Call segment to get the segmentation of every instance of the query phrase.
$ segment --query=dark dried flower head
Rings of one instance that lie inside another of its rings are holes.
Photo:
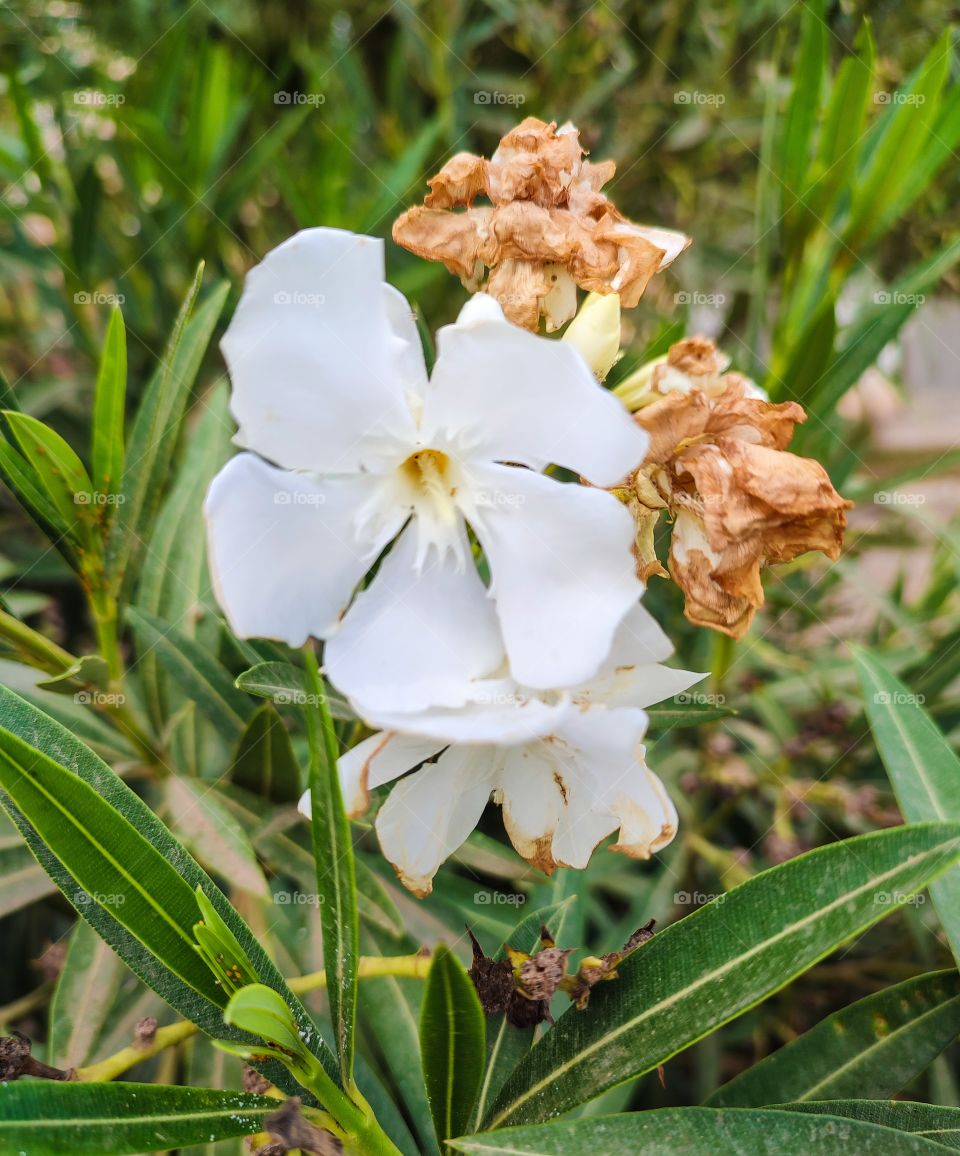
[[[510,321],[535,331],[543,314],[548,330],[555,330],[575,315],[578,287],[603,294],[617,293],[624,307],[635,307],[652,275],[667,267],[691,242],[685,235],[668,230],[637,225],[625,218],[600,189],[616,172],[612,160],[596,164],[585,160],[577,128],[528,118],[504,136],[490,160],[467,153],[456,154],[429,182],[431,189],[422,206],[411,208],[393,224],[394,241],[425,259],[440,261],[472,291],[482,289],[497,299]],[[473,205],[483,195],[490,204]]]

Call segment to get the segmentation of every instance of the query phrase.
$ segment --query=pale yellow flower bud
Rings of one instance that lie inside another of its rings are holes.
[[[616,293],[602,294],[593,292],[588,295],[576,316],[571,322],[562,339],[574,345],[580,352],[598,379],[602,381],[620,356],[621,327],[620,322],[620,299]]]
[[[667,361],[667,355],[665,354],[640,366],[615,386],[612,391],[623,403],[630,412],[635,412],[659,396],[653,389],[653,379],[655,370]]]

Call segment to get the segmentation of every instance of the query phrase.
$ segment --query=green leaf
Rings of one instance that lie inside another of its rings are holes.
[[[206,538],[202,507],[210,481],[229,456],[232,425],[228,407],[229,395],[224,382],[199,402],[200,417],[187,435],[184,454],[177,470],[176,478],[158,514],[142,564],[134,603],[139,609],[176,628],[185,637],[195,639],[201,630],[206,630],[205,643],[219,628],[206,560]],[[168,675],[151,651],[140,657],[137,668],[155,727],[160,730],[186,699],[177,679]]]
[[[73,523],[63,519],[57,507],[46,492],[42,483],[36,472],[30,464],[9,441],[0,439],[0,476],[11,491],[48,539],[63,556],[71,567],[78,570],[80,566],[75,544],[70,535]],[[0,411],[0,426],[5,422],[4,414]]]
[[[18,834],[14,831],[13,835],[0,837],[0,918],[31,904],[56,892],[48,878]]]
[[[225,881],[229,888],[237,888],[261,899],[269,894],[266,881],[248,837],[239,823],[220,799],[216,787],[204,781],[171,774],[165,784],[165,795],[169,811],[170,825],[186,846],[211,874]]]
[[[66,897],[79,909],[94,904],[108,909],[119,924],[139,939],[148,951],[203,998],[222,1006],[224,998],[195,952],[191,929],[199,914],[192,890],[172,864],[97,792],[74,773],[8,731],[0,730],[0,786],[52,855],[66,865],[76,881],[77,889]]]
[[[314,650],[306,649],[306,686],[310,700],[305,710],[310,755],[309,782],[311,797],[311,826],[316,869],[318,895],[323,897],[320,909],[325,969],[328,977],[327,988],[343,1082],[348,1087],[352,1079],[358,973],[359,937],[356,878],[352,839],[342,797],[338,767],[339,748]]]
[[[659,933],[618,967],[620,978],[593,991],[588,1015],[568,1010],[535,1046],[507,1082],[485,1123],[490,1127],[544,1120],[559,1114],[632,1077],[649,1071],[777,990],[892,909],[891,897],[910,896],[954,863],[960,851],[960,824],[926,824],[885,830],[825,846],[763,872]]]
[[[277,711],[268,703],[253,714],[242,736],[229,772],[230,780],[254,794],[278,803],[297,802],[301,793],[300,771],[289,735]]]
[[[734,709],[719,704],[715,705],[668,706],[658,706],[645,708],[649,719],[650,730],[663,731],[689,727],[723,718],[736,716],[738,712]]]
[[[420,1047],[426,1091],[438,1138],[442,1140],[458,1135],[467,1126],[479,1089],[485,1058],[485,1018],[473,984],[462,966],[445,945],[437,946],[426,982],[420,1022]]]
[[[100,362],[95,390],[92,441],[92,466],[94,491],[100,495],[113,495],[119,493],[123,472],[125,437],[124,421],[127,369],[125,328],[120,308],[115,308],[111,314]]]
[[[0,685],[0,798],[39,862],[76,909],[113,948],[136,975],[161,995],[175,1010],[215,1038],[236,1038],[236,1033],[224,1025],[221,1011],[227,999],[194,947],[193,926],[200,912],[192,890],[199,886],[253,964],[258,979],[279,992],[295,1012],[305,1038],[331,1076],[335,1070],[332,1059],[307,1014],[253,934],[212,881],[147,805],[67,729]],[[102,885],[104,878],[122,877],[125,902],[117,905]],[[266,1074],[284,1090],[293,1093],[297,1087],[282,1068],[274,1067]],[[53,801],[32,785],[32,776],[56,785]],[[4,794],[5,780],[22,789]],[[32,815],[28,818],[21,806],[21,794]],[[113,853],[122,850],[125,858],[118,863]],[[17,759],[30,768],[26,778]]]
[[[827,30],[823,17],[823,0],[814,0],[803,5],[799,45],[793,67],[791,96],[783,124],[780,171],[783,191],[784,212],[789,214],[796,204],[800,193],[807,181],[811,141],[816,122],[826,63]]]
[[[946,27],[904,90],[897,93],[898,99],[887,102],[885,113],[869,137],[862,167],[853,184],[848,241],[854,249],[877,236],[905,206],[901,195],[903,187],[912,184],[911,171],[930,140],[940,108],[942,91],[947,79],[952,49],[952,28]]]
[[[830,1016],[717,1090],[707,1102],[714,1107],[748,1107],[802,1100],[821,1100],[855,1096],[879,1099],[893,1096],[915,1078],[960,1034],[960,979],[953,970],[919,976],[877,992]]]
[[[221,735],[230,743],[238,742],[251,712],[249,700],[237,690],[228,672],[204,647],[161,620],[134,607],[127,610],[128,620],[139,639],[142,650],[152,652]]]
[[[90,1062],[98,1038],[114,1008],[114,1002],[125,971],[122,961],[88,923],[81,919],[76,922],[71,934],[63,967],[57,981],[49,1014],[48,1062],[60,1068],[78,1068]]]
[[[93,529],[96,508],[92,503],[92,483],[82,462],[69,445],[53,430],[37,419],[26,414],[7,411],[4,417],[26,461],[32,469],[33,477],[47,504],[55,510],[59,524],[64,526],[79,555],[95,548]]]
[[[913,1133],[947,1148],[960,1150],[960,1108],[931,1105],[919,1102],[894,1100],[884,1101],[857,1099],[853,1100],[832,1100],[780,1105],[782,1109],[844,1117],[864,1121],[908,1133]]]
[[[864,693],[866,712],[882,760],[905,818],[911,822],[960,820],[960,760],[919,702],[918,698],[877,658],[864,650],[853,649]],[[960,868],[954,868],[933,884],[930,890],[939,917],[956,959],[960,962]]]
[[[118,1082],[99,1084],[18,1081],[0,1085],[0,1149],[25,1156],[114,1156],[163,1151],[209,1140],[211,1135],[223,1139],[262,1132],[265,1118],[277,1110],[277,1100],[231,1091]]]
[[[291,663],[275,661],[269,661],[258,664],[239,675],[235,682],[238,688],[250,694],[270,699],[277,704],[306,704],[305,671]],[[331,716],[339,721],[357,721],[357,716],[343,697],[324,681],[324,687]]]
[[[837,196],[845,193],[850,175],[856,167],[873,81],[876,52],[869,21],[865,19],[851,54],[844,59],[839,68],[825,112],[815,157],[808,177],[809,183],[804,199],[812,217],[830,221],[835,214]]]
[[[224,1015],[225,1021],[283,1050],[298,1054],[303,1052],[303,1043],[299,1035],[297,1025],[288,1006],[279,994],[262,984],[252,983],[241,987],[232,995]]]
[[[58,675],[38,681],[35,686],[55,693],[72,695],[90,685],[105,691],[109,684],[110,676],[108,663],[100,655],[83,655],[66,670]]]
[[[839,1117],[817,1116],[815,1127],[797,1125],[798,1113],[780,1109],[714,1109],[693,1107],[664,1109],[528,1127],[516,1127],[450,1141],[451,1149],[474,1156],[677,1156],[678,1152],[714,1156],[807,1156],[812,1152],[834,1156],[943,1156],[943,1147],[929,1140],[867,1122]]]
[[[110,547],[110,571],[119,583],[131,583],[136,568],[129,565],[149,536],[171,466],[190,392],[223,307],[229,287],[225,282],[218,285],[191,317],[203,274],[202,262],[182,306],[158,371],[148,385],[134,420],[127,451],[121,492],[122,500],[112,529]]]

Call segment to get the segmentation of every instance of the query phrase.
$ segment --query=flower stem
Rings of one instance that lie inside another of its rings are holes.
[[[10,642],[17,654],[49,674],[58,675],[67,670],[76,663],[75,657],[15,617],[0,609],[0,636]]]
[[[197,1024],[184,1020],[158,1029],[149,1044],[126,1047],[97,1063],[77,1069],[74,1078],[82,1082],[100,1082],[113,1080],[145,1060],[153,1057],[169,1047],[177,1045],[198,1032]],[[429,967],[430,959],[420,954],[394,957],[361,957],[358,962],[359,966],[358,974],[360,979],[390,976],[412,978],[425,978]],[[326,973],[322,970],[310,974],[293,978],[288,981],[291,990],[300,995],[326,986]]]

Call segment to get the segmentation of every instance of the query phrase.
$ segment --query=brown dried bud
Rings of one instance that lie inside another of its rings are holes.
[[[653,525],[664,507],[674,518],[669,564],[671,576],[685,592],[685,615],[692,621],[738,638],[745,633],[764,598],[760,575],[763,566],[789,560],[814,549],[835,560],[840,554],[849,503],[837,493],[820,463],[785,452],[797,424],[805,420],[804,408],[793,402],[772,404],[742,375],[721,372],[725,365],[712,342],[696,337],[673,345],[666,359],[653,369],[635,420],[648,431],[652,443],[646,461],[634,477],[626,500],[637,521],[637,567],[642,578],[662,571],[653,552]]]
[[[158,1020],[154,1016],[149,1016],[142,1019],[135,1025],[134,1034],[134,1046],[141,1047],[146,1047],[153,1043],[155,1039],[158,1026]]]
[[[255,1069],[244,1063],[241,1074],[243,1089],[249,1093],[262,1095],[266,1093],[272,1085],[268,1079]]]
[[[11,1036],[0,1037],[0,1083],[11,1082],[23,1076],[31,1076],[39,1078],[55,1080],[69,1080],[72,1073],[49,1066],[34,1058],[31,1053],[32,1043],[26,1036],[19,1032],[14,1032]]]
[[[301,1099],[293,1096],[283,1102],[280,1108],[265,1119],[264,1126],[267,1133],[277,1141],[280,1153],[298,1150],[318,1156],[339,1156],[343,1151],[343,1146],[340,1140],[331,1133],[314,1125],[304,1117],[301,1111]]]
[[[428,183],[431,189],[422,206],[412,207],[393,224],[394,241],[425,259],[440,261],[473,292],[482,287],[499,301],[509,320],[529,329],[537,330],[541,314],[546,317],[548,331],[559,327],[576,313],[576,286],[603,294],[618,293],[624,307],[635,307],[652,275],[667,267],[691,242],[682,233],[636,225],[623,217],[600,189],[616,172],[613,161],[594,164],[585,160],[576,127],[527,118],[504,137],[489,161],[465,152],[455,155]],[[491,204],[474,206],[474,200],[484,194]]]

